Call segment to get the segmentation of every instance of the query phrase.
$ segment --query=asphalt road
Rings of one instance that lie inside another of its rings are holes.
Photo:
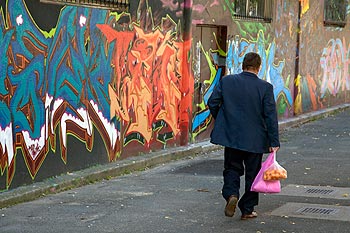
[[[136,172],[67,191],[55,194],[0,210],[0,232],[5,233],[16,232],[35,233],[72,232],[76,233],[101,232],[135,233],[174,232],[181,233],[230,232],[245,233],[282,232],[309,233],[350,232],[350,109],[297,127],[285,129],[281,135],[281,148],[277,155],[277,161],[288,170],[288,179],[282,181],[282,192],[278,194],[260,194],[260,205],[256,209],[259,215],[256,219],[241,221],[238,209],[235,216],[231,218],[224,216],[225,202],[221,195],[223,162],[223,150],[214,151],[187,159],[164,164],[148,170]]]

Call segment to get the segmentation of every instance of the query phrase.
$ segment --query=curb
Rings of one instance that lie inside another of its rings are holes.
[[[177,147],[150,153],[140,156],[132,157],[119,161],[108,164],[94,166],[89,168],[71,173],[68,173],[26,186],[22,186],[11,190],[0,193],[0,209],[21,203],[31,201],[44,196],[60,192],[90,184],[96,182],[127,174],[131,172],[143,170],[176,160],[194,157],[200,154],[222,149],[222,146],[211,144],[208,139],[207,141],[192,144],[185,146]],[[279,127],[280,131],[286,130],[288,128],[293,127],[326,117],[332,114],[345,110],[350,107],[350,104],[344,104],[338,106],[322,110],[304,114],[296,117],[279,121]]]

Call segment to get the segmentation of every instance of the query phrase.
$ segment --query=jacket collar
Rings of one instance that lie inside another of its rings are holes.
[[[244,74],[246,76],[254,77],[259,78],[256,74],[248,71],[243,71],[242,74]]]

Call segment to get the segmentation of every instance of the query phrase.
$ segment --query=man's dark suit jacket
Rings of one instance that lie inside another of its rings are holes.
[[[208,101],[208,106],[215,121],[214,129],[211,133],[211,143],[254,153],[269,153],[269,147],[280,147],[278,132],[278,123],[275,99],[274,100],[273,86],[269,83],[261,79],[253,73],[244,71],[241,74],[231,75],[224,76],[215,88]]]

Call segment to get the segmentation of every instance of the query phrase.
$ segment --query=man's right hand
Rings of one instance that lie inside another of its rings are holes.
[[[274,152],[272,151],[277,152],[278,151],[280,147],[270,147],[269,150],[270,152]]]

